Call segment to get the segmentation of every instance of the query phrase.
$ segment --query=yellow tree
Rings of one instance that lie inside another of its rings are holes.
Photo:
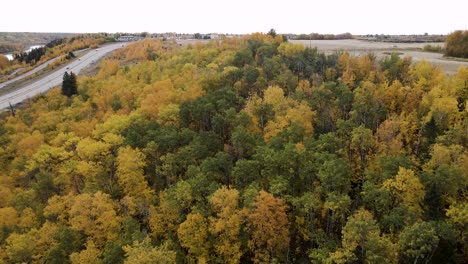
[[[152,247],[150,238],[148,236],[140,242],[135,240],[132,245],[127,245],[122,248],[125,252],[126,258],[124,262],[126,264],[150,264],[154,263],[163,264],[169,264],[176,263],[176,252],[171,250],[167,249],[167,244],[157,247]]]
[[[206,220],[203,216],[198,213],[190,213],[187,218],[179,227],[177,231],[178,237],[180,242],[183,247],[187,248],[190,255],[191,255],[192,259],[199,263],[207,263],[209,255],[208,230],[208,225]]]
[[[160,201],[158,206],[150,206],[149,215],[149,223],[151,230],[151,234],[158,239],[167,239],[170,235],[177,232],[178,225],[180,222],[180,209],[180,205],[175,199],[171,199],[166,191],[160,193],[159,198]]]
[[[117,160],[117,175],[119,184],[123,189],[124,193],[135,200],[140,210],[149,205],[153,192],[149,187],[144,177],[145,155],[140,151],[127,146],[119,149]]]
[[[48,220],[53,222],[57,222],[64,225],[67,225],[69,220],[69,212],[70,208],[74,202],[75,196],[70,195],[62,196],[54,195],[48,199],[46,207],[44,209],[44,217]]]
[[[15,208],[11,207],[2,207],[4,208],[0,208],[0,226],[11,227],[15,226],[18,222],[18,213]]]
[[[242,255],[240,236],[240,230],[242,222],[242,217],[238,208],[239,196],[239,192],[234,189],[228,189],[224,186],[217,190],[209,199],[210,204],[217,217],[210,217],[210,232],[216,237],[214,245],[216,253],[227,263],[239,263]]]
[[[6,239],[5,244],[4,252],[1,254],[6,262],[4,263],[33,263],[36,251],[36,247],[37,241],[40,235],[37,229],[33,229],[27,233],[21,234],[13,233]]]
[[[289,245],[289,241],[288,220],[286,212],[286,207],[282,199],[275,198],[272,194],[262,190],[257,195],[251,209],[246,210],[247,221],[247,228],[250,234],[250,238],[248,242],[249,248],[253,251],[254,255],[253,259],[254,263],[264,263],[277,260],[281,262],[284,261],[284,254]]]
[[[76,196],[73,203],[70,208],[69,213],[69,222],[72,229],[83,232],[87,235],[91,237],[98,246],[103,246],[108,239],[113,239],[117,237],[118,228],[121,222],[121,218],[117,214],[114,203],[109,195],[101,192],[97,192],[93,194],[81,194]]]
[[[402,137],[400,133],[402,125],[402,121],[400,121],[398,116],[393,115],[388,118],[377,128],[376,135],[376,143],[378,152],[384,155],[398,155],[402,153],[403,144]]]
[[[424,187],[417,176],[415,175],[413,170],[400,167],[398,173],[394,179],[390,179],[386,180],[383,184],[384,188],[388,189],[396,198],[398,203],[402,203],[408,207],[411,210],[417,213],[421,213],[421,209],[420,205],[424,198],[425,192]]]
[[[86,244],[86,248],[85,249],[80,251],[81,252],[75,252],[70,255],[70,259],[72,264],[79,264],[83,263],[92,264],[97,264],[101,263],[99,257],[101,254],[101,252],[96,246],[92,240],[88,240]]]
[[[265,90],[264,98],[262,99],[255,96],[250,99],[246,106],[246,110],[252,117],[253,122],[259,126],[264,131],[264,137],[267,141],[272,137],[278,134],[295,122],[301,125],[304,129],[305,135],[311,135],[313,132],[313,121],[315,120],[316,114],[307,104],[306,102],[298,102],[292,99],[284,97],[284,90],[276,86],[272,86]]]

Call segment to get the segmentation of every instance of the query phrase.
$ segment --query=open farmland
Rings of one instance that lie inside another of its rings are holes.
[[[407,56],[411,56],[414,63],[415,62],[425,60],[433,64],[438,66],[448,74],[454,74],[461,65],[468,67],[468,61],[457,61],[445,59],[441,53],[424,52],[422,49],[425,45],[439,46],[443,46],[446,44],[442,42],[426,43],[398,43],[376,42],[372,42],[350,39],[344,40],[289,40],[293,43],[299,43],[308,46],[317,47],[318,50],[326,52],[333,52],[339,50],[347,51],[356,56],[370,52],[372,52],[379,57],[387,56],[390,52],[395,52],[399,53],[401,57]]]

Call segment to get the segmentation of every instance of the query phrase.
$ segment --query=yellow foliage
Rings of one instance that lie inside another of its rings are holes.
[[[435,98],[430,108],[431,112],[431,115],[434,119],[437,125],[442,128],[454,127],[457,122],[461,119],[460,113],[458,107],[458,103],[456,99],[452,97],[445,97],[441,98]],[[427,121],[431,120],[429,117]]]
[[[125,147],[119,149],[117,160],[117,173],[118,181],[122,188],[125,194],[131,197],[136,198],[137,202],[143,205],[148,205],[153,195],[153,191],[149,188],[147,183],[144,177],[144,167],[146,164],[144,155],[141,151],[133,149],[130,147]]]
[[[251,209],[245,212],[248,220],[247,227],[251,235],[248,245],[254,252],[253,263],[267,263],[275,258],[288,247],[289,243],[288,226],[288,220],[285,207],[283,200],[273,197],[273,195],[262,190],[257,195]]]
[[[445,74],[437,67],[435,67],[430,63],[424,60],[414,64],[410,69],[409,73],[410,77],[413,81],[414,88],[421,89],[426,92],[445,81]]]
[[[215,245],[215,249],[217,254],[228,263],[239,263],[242,254],[240,237],[240,230],[242,222],[242,216],[238,208],[239,192],[234,189],[228,189],[224,186],[218,190],[208,199],[215,213],[216,211],[216,217],[210,217],[210,231],[216,236]]]
[[[425,190],[423,185],[418,178],[411,169],[407,169],[400,167],[398,173],[394,179],[390,179],[386,180],[383,184],[384,188],[389,190],[396,196],[398,200],[404,204],[411,210],[415,212],[421,213],[422,209],[420,205],[424,198],[425,194]]]
[[[48,199],[47,205],[44,209],[44,217],[52,221],[56,221],[62,224],[68,224],[69,216],[69,210],[71,206],[74,202],[74,196],[68,195],[62,196],[55,195]]]
[[[177,231],[178,238],[182,246],[188,249],[189,254],[199,263],[206,263],[208,258],[208,227],[206,219],[201,215],[197,213],[190,213],[187,217],[186,221],[181,224],[180,225]]]
[[[117,60],[111,59],[104,59],[100,64],[100,70],[97,76],[97,78],[102,79],[104,79],[116,74],[119,68],[119,63]]]
[[[130,125],[130,123],[133,119],[137,119],[141,117],[137,114],[134,114],[130,115],[113,115],[108,118],[103,122],[97,125],[96,126],[95,130],[93,132],[93,137],[96,138],[102,138],[104,135],[109,133],[114,134],[118,134],[121,132]]]
[[[101,253],[101,251],[100,250],[96,248],[96,246],[92,240],[88,240],[86,244],[86,249],[83,250],[79,252],[75,252],[70,255],[70,259],[72,264],[80,264],[84,263],[91,264],[97,264],[101,263],[99,257]]]
[[[180,122],[179,117],[179,105],[177,104],[168,104],[168,105],[160,110],[158,118],[158,123],[163,126],[167,126],[169,127],[171,126],[178,127]]]
[[[108,239],[116,239],[118,232],[118,228],[121,222],[121,218],[117,214],[115,203],[108,194],[105,194],[101,192],[97,192],[93,194],[82,194],[75,196],[74,201],[69,210],[69,222],[72,229],[83,232],[87,235],[93,238],[97,245],[103,246]]]
[[[402,137],[400,133],[402,125],[402,122],[395,116],[393,116],[384,121],[378,128],[376,132],[378,152],[387,155],[398,155],[402,153],[403,142],[402,141]]]
[[[97,161],[101,159],[99,158],[109,155],[109,153],[111,145],[107,143],[101,141],[97,141],[90,138],[84,138],[77,144],[76,149],[78,156],[82,159],[92,161]]]
[[[4,226],[11,227],[15,226],[18,222],[18,213],[15,208],[11,207],[2,207],[4,208],[0,208],[0,226]]]
[[[22,211],[18,222],[18,226],[22,228],[28,229],[34,227],[36,223],[36,215],[33,210],[29,207],[27,207]]]
[[[27,233],[21,234],[13,233],[6,239],[5,244],[5,250],[4,254],[6,255],[7,259],[7,263],[31,263],[34,258],[34,254],[36,250],[36,242],[40,234],[36,229],[33,229]]]
[[[176,101],[174,97],[175,95],[175,90],[172,82],[169,78],[165,80],[156,82],[147,90],[148,94],[146,98],[141,102],[141,111],[146,114],[153,118],[157,118],[160,108],[172,102]]]
[[[70,153],[66,151],[61,147],[52,147],[48,145],[44,144],[32,156],[28,161],[26,168],[31,171],[37,169],[41,169],[47,171],[57,172],[59,168],[65,160],[69,159],[71,155]]]
[[[277,86],[269,86],[265,91],[263,99],[264,103],[271,104],[275,110],[276,109],[279,108],[281,104],[284,104],[284,90]]]
[[[165,192],[161,192],[159,197],[160,201],[158,207],[150,206],[149,215],[149,224],[151,229],[152,235],[158,239],[168,237],[168,232],[176,232],[178,227],[179,222],[179,214],[178,205],[176,201],[168,198],[168,194]]]
[[[35,131],[29,136],[27,136],[20,140],[18,143],[17,155],[19,156],[24,155],[28,157],[31,157],[44,142],[44,137],[39,131]]]
[[[305,48],[305,46],[301,44],[295,44],[288,42],[283,42],[285,43],[281,43],[278,48],[278,52],[283,56],[290,58],[292,58],[298,55],[299,55],[299,53],[303,52]]]
[[[154,263],[165,264],[169,264],[176,263],[176,252],[171,250],[167,250],[167,243],[161,246],[157,247],[151,246],[151,241],[147,236],[142,242],[134,241],[132,246],[127,245],[122,248],[125,252],[126,258],[124,262],[126,264],[150,264]]]
[[[280,88],[276,86],[271,86],[265,90],[263,99],[257,96],[252,96],[246,104],[245,110],[251,117],[255,125],[259,128],[261,121],[255,112],[263,106],[271,106],[274,116],[275,117],[267,122],[263,130],[265,140],[267,141],[288,127],[294,122],[300,124],[305,130],[305,135],[308,136],[313,134],[313,123],[316,117],[316,113],[308,106],[307,102],[298,102],[293,99],[284,97],[284,91]]]
[[[0,174],[0,208],[3,207],[7,207],[13,197],[13,193],[12,191],[14,188],[13,178],[5,176]]]
[[[461,168],[465,168],[468,160],[468,156],[466,152],[463,147],[464,146],[456,145],[445,146],[437,143],[432,146],[431,153],[431,158],[425,165],[425,170],[430,170],[435,169],[441,166],[445,165],[449,166],[453,164],[458,166]],[[467,175],[466,170],[463,170],[463,176],[466,177]]]
[[[59,225],[55,223],[49,222],[51,221],[46,221],[41,227],[38,231],[40,235],[37,240],[36,247],[36,253],[37,251],[36,257],[39,259],[43,257],[47,254],[50,249],[57,244],[56,238],[56,234],[59,228]]]

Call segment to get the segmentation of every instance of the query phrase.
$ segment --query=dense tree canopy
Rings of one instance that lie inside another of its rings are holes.
[[[180,46],[172,42],[148,39],[126,46],[101,62],[99,72],[93,77],[77,77],[76,91],[63,93],[59,88],[32,99],[30,104],[9,117],[5,112],[0,122],[0,262],[108,263],[455,263],[468,262],[467,206],[468,174],[467,132],[468,68],[461,67],[455,75],[449,76],[427,62],[412,63],[410,58],[401,58],[396,54],[380,60],[371,54],[354,57],[347,53],[323,54],[316,50],[285,42],[272,31],[268,34],[253,34],[245,37]]]

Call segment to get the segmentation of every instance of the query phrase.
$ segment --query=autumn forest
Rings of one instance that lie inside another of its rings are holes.
[[[4,111],[0,120],[0,263],[356,263],[468,263],[468,108],[468,68],[461,66],[456,74],[449,75],[425,61],[415,63],[409,58],[393,54],[381,59],[371,53],[357,57],[345,52],[324,53],[289,42],[278,35],[256,33],[244,37],[181,45],[169,40],[147,39],[130,44],[101,61],[97,75],[77,76],[77,90],[65,96],[59,87],[26,102],[12,114]]]

